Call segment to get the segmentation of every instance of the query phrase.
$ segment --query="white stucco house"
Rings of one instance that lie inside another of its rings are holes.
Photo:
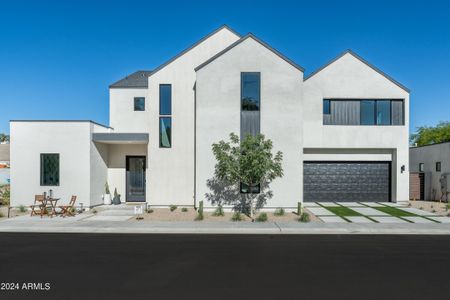
[[[295,207],[302,201],[407,201],[409,197],[408,147],[409,125],[409,90],[351,51],[346,51],[318,70],[305,77],[303,68],[252,34],[242,36],[226,26],[222,26],[172,59],[151,71],[138,71],[110,85],[110,123],[108,127],[91,121],[35,120],[12,120],[10,124],[12,205],[31,205],[34,195],[51,189],[58,197],[68,199],[74,193],[85,206],[101,205],[106,181],[112,190],[116,189],[124,202],[145,202],[153,206],[166,206],[171,205],[196,206],[202,199],[206,208],[214,205],[205,198],[212,189],[206,184],[214,175],[215,159],[211,150],[212,143],[225,139],[233,132],[241,135],[261,133],[273,141],[274,150],[283,152],[284,176],[270,184],[274,196],[266,202],[266,208]]]

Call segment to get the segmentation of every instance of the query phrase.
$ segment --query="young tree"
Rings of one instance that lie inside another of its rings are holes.
[[[439,122],[436,126],[432,127],[424,126],[418,127],[416,133],[411,135],[410,140],[412,144],[417,144],[417,146],[421,146],[426,145],[437,143],[450,141],[450,122]]]
[[[275,179],[283,176],[282,161],[283,157],[280,151],[275,154],[272,153],[273,144],[270,139],[265,139],[264,135],[259,134],[255,136],[248,135],[241,141],[235,133],[230,133],[230,141],[220,141],[212,145],[212,150],[216,158],[215,173],[216,177],[220,179],[235,185],[238,190],[241,184],[247,185],[249,189],[250,207],[250,216],[254,221],[255,209],[255,201],[257,194],[252,193],[253,189],[259,185],[267,185]]]
[[[0,133],[0,142],[7,142],[11,139],[8,138],[10,138],[9,135],[3,134],[5,133]]]

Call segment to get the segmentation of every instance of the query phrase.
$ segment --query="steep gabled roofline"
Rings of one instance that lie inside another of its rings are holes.
[[[304,80],[305,81],[312,77],[338,60],[346,54],[350,54],[359,60],[378,73],[402,89],[409,93],[410,93],[410,90],[406,87],[373,65],[354,52],[352,50],[348,49],[326,64],[310,74],[310,75],[306,76]]]
[[[304,68],[297,64],[275,49],[260,39],[255,36],[251,33],[248,33],[248,34],[229,46],[220,52],[203,63],[195,68],[195,72],[199,70],[213,61],[249,38],[251,38],[259,43],[271,51],[285,61],[302,72],[304,72]]]
[[[241,39],[241,35],[234,30],[229,27],[228,25],[224,24],[198,41],[194,44],[177,55],[170,59],[153,70],[151,74],[148,76],[150,77],[171,63],[191,50],[200,44],[207,39],[223,29],[227,29]]]
[[[111,89],[121,89],[128,88],[143,89],[148,88],[148,79],[149,75],[153,72],[150,70],[140,70],[135,72],[134,72],[115,82],[108,87]],[[145,79],[143,82],[140,77],[145,77]]]

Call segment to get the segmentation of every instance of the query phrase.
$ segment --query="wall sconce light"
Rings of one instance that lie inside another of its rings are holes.
[[[402,165],[401,168],[401,172],[402,174],[405,170],[405,165]]]

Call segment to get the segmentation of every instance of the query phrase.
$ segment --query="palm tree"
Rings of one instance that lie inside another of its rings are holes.
[[[9,142],[10,140],[10,136],[3,133],[0,133],[0,142]]]

